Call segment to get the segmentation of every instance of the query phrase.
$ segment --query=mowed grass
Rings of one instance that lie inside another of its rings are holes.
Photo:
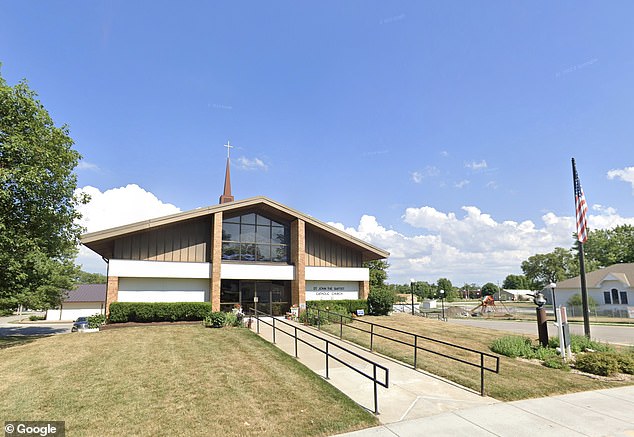
[[[634,384],[634,380],[630,377],[619,379],[594,378],[589,376],[545,367],[537,363],[500,356],[500,374],[485,371],[485,389],[487,395],[500,400],[508,401],[590,390],[615,387]],[[489,347],[493,340],[506,334],[495,330],[459,325],[398,313],[388,316],[379,317],[365,316],[363,320],[463,346],[492,354]],[[427,352],[418,350],[417,367],[423,370],[450,380],[476,391],[480,393],[480,369]],[[406,363],[413,365],[413,348],[375,336],[374,341],[374,350],[380,353]],[[343,338],[366,347],[370,345],[370,325],[358,322],[343,326]],[[418,346],[449,355],[456,356],[473,363],[480,364],[480,355],[437,344],[419,339]],[[413,345],[413,336],[395,333],[375,326],[374,333],[396,338]],[[323,326],[323,330],[339,335],[339,324]],[[487,358],[485,362],[486,367],[495,368],[494,359]],[[360,331],[350,326],[365,330]]]
[[[294,359],[246,329],[211,329],[200,326],[162,326],[114,329],[92,334],[58,335],[0,349],[0,417],[4,420],[65,420],[67,436],[204,436],[320,436],[359,429],[378,424],[376,418]]]

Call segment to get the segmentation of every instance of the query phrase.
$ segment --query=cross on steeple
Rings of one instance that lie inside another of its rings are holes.
[[[230,149],[235,147],[233,146],[231,146],[229,140],[226,145],[223,146],[227,148],[227,158],[230,158]]]
[[[234,198],[231,193],[230,168],[230,149],[235,147],[230,145],[229,140],[225,146],[223,147],[227,147],[227,152],[226,171],[225,176],[224,189],[223,193],[220,197],[219,202],[220,204],[234,201]]]

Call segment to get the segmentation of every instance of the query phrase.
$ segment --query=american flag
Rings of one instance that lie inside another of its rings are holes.
[[[588,237],[588,233],[586,217],[587,213],[587,206],[585,198],[575,166],[574,169],[574,187],[575,195],[576,215],[577,237],[578,241],[582,243],[586,242]]]

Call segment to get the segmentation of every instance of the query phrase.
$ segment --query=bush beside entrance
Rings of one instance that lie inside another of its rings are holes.
[[[109,323],[114,323],[137,322],[152,322],[199,321],[203,320],[212,313],[211,303],[207,302],[169,302],[151,303],[129,302],[113,302],[110,305]]]

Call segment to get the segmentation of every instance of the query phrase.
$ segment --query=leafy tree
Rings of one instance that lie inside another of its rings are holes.
[[[526,276],[522,275],[509,274],[505,279],[502,286],[504,289],[521,290],[525,290],[530,289],[530,284]]]
[[[555,282],[572,277],[577,275],[574,270],[575,258],[571,251],[558,247],[553,252],[545,254],[537,254],[530,257],[521,264],[522,271],[530,283],[530,288],[535,289],[540,289],[551,282]]]
[[[499,291],[499,287],[495,284],[490,282],[483,285],[481,290],[482,296],[484,296],[493,295]]]
[[[45,308],[59,304],[63,296],[63,291],[71,288],[79,270],[73,263],[81,229],[75,221],[80,216],[76,209],[77,204],[86,202],[87,198],[75,199],[76,177],[73,171],[81,157],[72,147],[73,143],[66,126],[56,127],[48,113],[24,80],[11,88],[0,75],[0,267],[0,307],[15,307],[20,304],[33,308]]]
[[[100,273],[92,273],[81,271],[78,274],[78,275],[76,280],[78,284],[103,284],[107,283],[107,277]]]
[[[392,311],[395,300],[395,294],[391,291],[384,287],[373,289],[369,293],[367,301],[369,314],[374,315],[388,315],[389,312]]]
[[[601,229],[590,231],[588,235],[588,239],[584,246],[584,252],[587,262],[595,262],[598,268],[604,267],[618,263],[630,263],[634,262],[634,226],[625,224],[617,226],[612,229]],[[576,250],[576,246],[572,249]]]
[[[431,298],[435,297],[436,290],[434,285],[429,283],[425,281],[418,281],[414,283],[414,293],[421,298]]]
[[[436,283],[436,290],[437,294],[441,289],[445,291],[444,297],[449,301],[454,301],[460,297],[458,293],[454,288],[450,280],[446,278],[439,278]]]
[[[582,296],[578,293],[572,296],[571,296],[567,303],[570,306],[581,306],[583,305],[582,300]],[[592,296],[588,296],[588,307],[591,309],[595,309],[598,305],[596,301]]]
[[[369,269],[369,282],[371,290],[377,288],[383,287],[387,278],[387,274],[386,270],[389,268],[389,264],[383,260],[373,260],[373,261],[364,262],[363,266]]]

